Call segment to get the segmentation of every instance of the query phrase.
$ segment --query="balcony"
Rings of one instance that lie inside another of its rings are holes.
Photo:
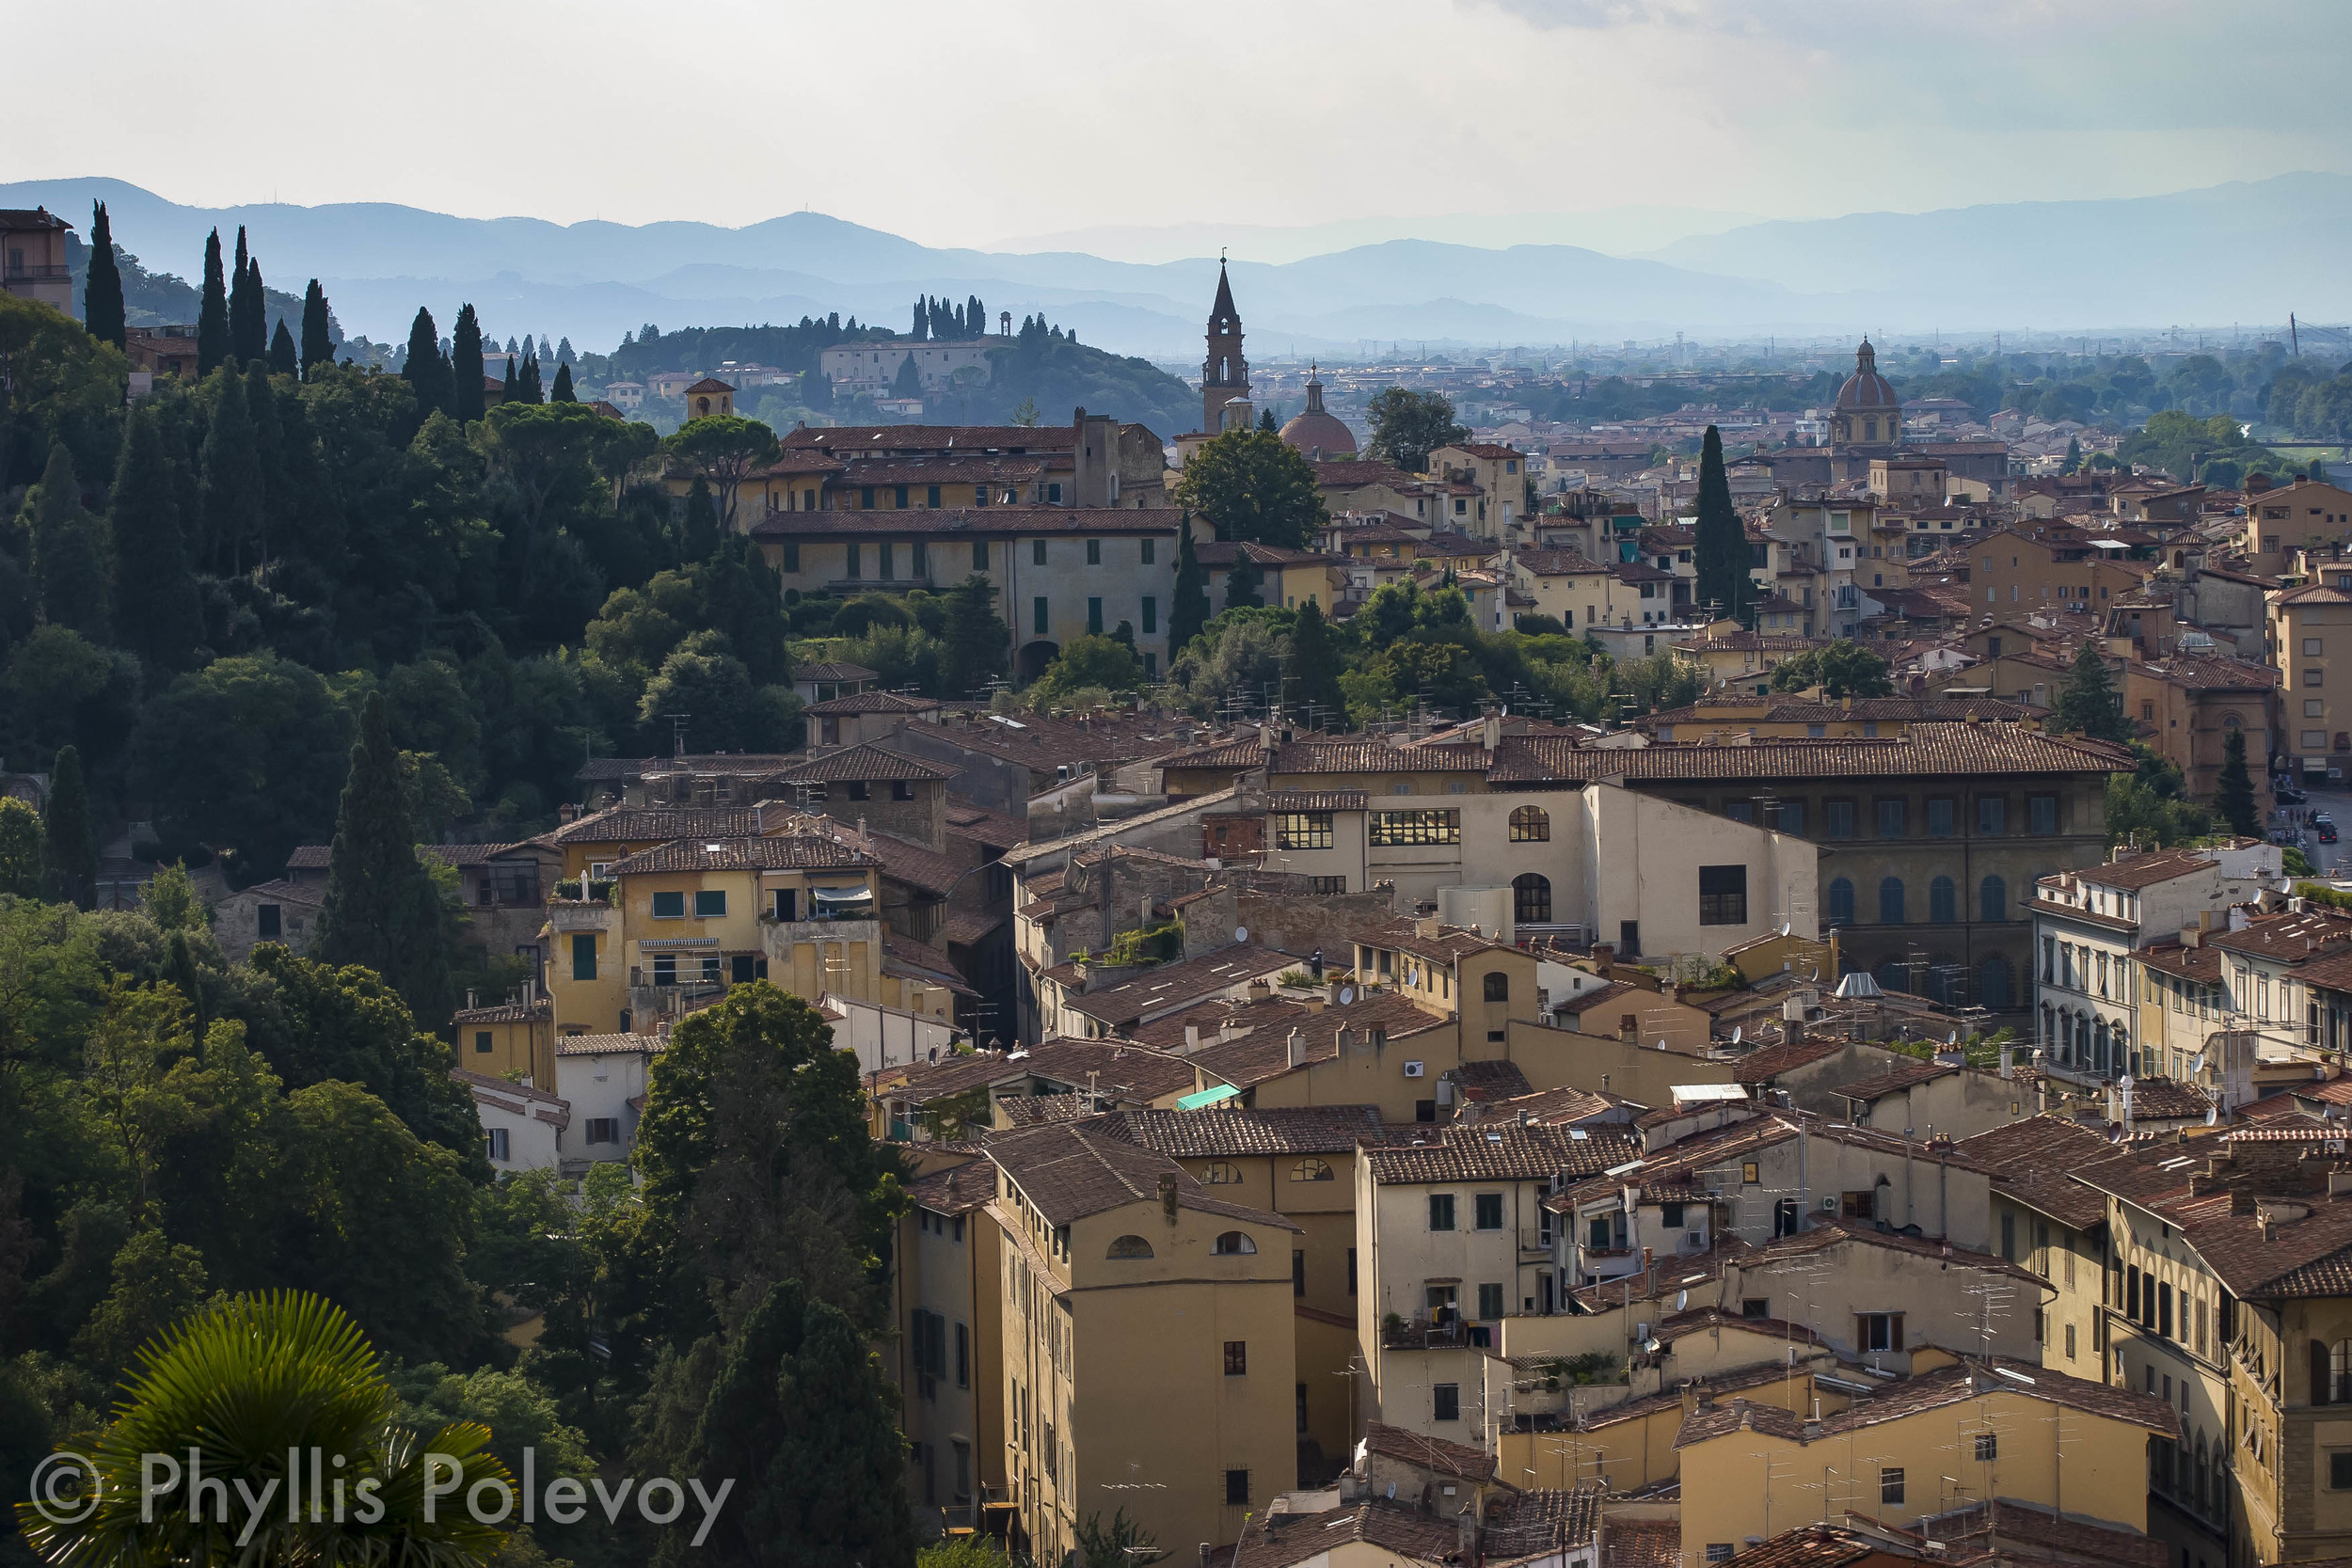
[[[550,927],[559,935],[577,933],[612,931],[617,929],[617,913],[610,902],[599,899],[564,899],[560,897],[548,902],[547,909]]]
[[[1462,1349],[1486,1343],[1490,1337],[1488,1326],[1465,1323],[1456,1312],[1444,1312],[1434,1317],[1424,1310],[1406,1317],[1391,1313],[1381,1325],[1383,1348],[1394,1350],[1425,1349]]]

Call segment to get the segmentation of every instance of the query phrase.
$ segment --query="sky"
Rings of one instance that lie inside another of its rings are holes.
[[[2352,171],[2352,98],[2328,81],[2266,91],[2296,62],[2352,58],[2348,0],[997,0],[979,6],[938,0],[706,0],[666,7],[621,0],[379,0],[363,8],[294,0],[81,0],[13,9],[11,49],[24,61],[105,62],[103,95],[80,69],[15,71],[0,180],[112,175],[184,203],[394,201],[465,215],[741,224],[806,208],[945,246],[1205,223],[1273,227],[1468,215],[1528,219],[1609,208],[1675,206],[1777,217],[2157,193],[2303,169]]]

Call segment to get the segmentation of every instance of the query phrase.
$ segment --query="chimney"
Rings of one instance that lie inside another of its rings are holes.
[[[2013,1045],[2005,1044],[2000,1048],[1999,1058],[1999,1076],[2006,1081],[2013,1078]]]
[[[1306,1037],[1301,1029],[1294,1028],[1289,1034],[1287,1043],[1287,1065],[1295,1069],[1305,1065],[1308,1055]]]
[[[1342,984],[1336,977],[1325,981],[1324,995],[1327,1005],[1334,1006],[1340,1006]]]
[[[1260,743],[1262,751],[1271,754],[1277,748],[1276,727],[1270,722],[1260,725]]]
[[[1614,963],[1616,956],[1613,944],[1596,942],[1591,946],[1590,951],[1592,958],[1605,977],[1606,970]]]
[[[1642,1261],[1644,1283],[1643,1287],[1645,1293],[1653,1290],[1655,1275],[1655,1264],[1653,1248],[1645,1244],[1642,1250]]]
[[[1272,989],[1268,981],[1262,977],[1250,982],[1248,988],[1248,1001],[1253,1005],[1271,1000]]]
[[[567,824],[575,820],[580,814],[579,807],[572,803],[566,802],[559,807],[559,822]]]
[[[1334,1032],[1334,1041],[1335,1053],[1343,1058],[1354,1045],[1354,1037],[1350,1029],[1343,1025]]]
[[[1184,1052],[1187,1055],[1197,1051],[1200,1047],[1199,1025],[1187,1023],[1184,1027]]]
[[[1489,711],[1485,714],[1482,724],[1482,745],[1484,751],[1490,758],[1497,750],[1502,735],[1502,721],[1499,714],[1493,711]]]
[[[1158,1178],[1157,1188],[1164,1217],[1169,1223],[1173,1223],[1177,1214],[1179,1183],[1177,1175],[1173,1172],[1164,1172]]]

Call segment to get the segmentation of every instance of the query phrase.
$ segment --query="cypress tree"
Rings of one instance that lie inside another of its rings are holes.
[[[104,517],[91,515],[81,503],[79,480],[66,446],[53,442],[39,486],[25,498],[33,572],[40,602],[51,623],[70,627],[93,641],[105,641],[109,636],[113,563]]]
[[[124,298],[119,270],[111,235],[110,221],[104,202],[95,202],[90,243],[90,256],[85,292],[85,325],[93,338],[119,348],[126,346],[127,337]]]
[[[517,400],[519,393],[518,370],[519,359],[510,347],[505,362],[504,383],[501,394],[501,404],[511,404]]]
[[[485,409],[483,341],[475,309],[469,302],[462,305],[453,327],[452,365],[453,386],[452,416],[463,423],[482,420]]]
[[[994,609],[995,589],[985,577],[974,572],[961,584],[948,591],[942,634],[943,655],[939,664],[944,686],[954,695],[968,695],[984,688],[991,679],[1004,673],[1010,631]]]
[[[256,527],[267,501],[266,486],[256,446],[256,439],[244,378],[224,372],[218,376],[212,419],[200,452],[201,499],[199,563],[232,576],[241,572],[242,550],[247,533]]]
[[[1224,609],[1248,608],[1263,608],[1264,601],[1262,591],[1263,574],[1245,547],[1236,546],[1236,560],[1228,574]]]
[[[298,375],[300,368],[298,352],[293,336],[284,319],[280,317],[277,322],[268,351],[267,363],[272,374]]]
[[[193,668],[201,633],[200,607],[183,527],[176,480],[155,407],[142,403],[130,410],[110,499],[110,518],[117,557],[116,610],[123,643],[152,666],[170,672]]]
[[[1693,556],[1695,568],[1694,597],[1701,607],[1713,606],[1713,615],[1747,622],[1754,597],[1750,551],[1743,526],[1731,501],[1721,437],[1716,426],[1708,425],[1705,436],[1700,467]]]
[[[559,341],[556,351],[556,362],[559,367],[567,367],[574,363],[576,355],[567,336]]]
[[[255,467],[261,479],[262,504],[248,520],[241,538],[249,539],[254,546],[254,563],[258,565],[269,560],[270,522],[273,512],[290,512],[283,420],[265,363],[257,360],[250,365],[245,377],[247,413],[252,427]]]
[[[2243,836],[2260,836],[2259,818],[2249,767],[2245,734],[2242,728],[2231,728],[2225,732],[2223,766],[2217,777],[2214,806],[2233,833]]]
[[[706,479],[698,476],[691,482],[684,511],[681,545],[684,559],[690,562],[706,560],[717,549],[721,532],[719,517],[713,495]]]
[[[1283,691],[1293,712],[1303,721],[1341,730],[1345,727],[1344,697],[1339,684],[1339,659],[1330,639],[1329,627],[1316,601],[1311,598],[1298,611],[1283,663]]]
[[[245,229],[241,225],[237,236],[234,271],[229,303],[231,356],[241,364],[264,356],[267,351],[265,297],[258,263],[249,255]]]
[[[544,403],[539,356],[534,353],[525,356],[517,393],[521,402],[532,404],[539,404]]]
[[[577,402],[571,373],[571,366],[567,363],[559,363],[548,402],[555,404],[571,404]]]
[[[2054,705],[2053,717],[2060,728],[2105,740],[2127,741],[2133,733],[2130,722],[2122,716],[2110,675],[2094,641],[2086,641],[2078,650],[2068,675],[2060,687]]]
[[[320,282],[314,277],[309,283],[305,297],[300,347],[301,372],[307,380],[315,366],[333,363],[334,348],[330,333],[328,306]]]
[[[1272,408],[1261,410],[1257,427],[1260,431],[1270,434],[1279,434],[1279,428]]]
[[[1181,524],[1179,562],[1171,600],[1168,632],[1168,646],[1171,658],[1197,636],[1212,613],[1206,571],[1198,562],[1188,515]]]
[[[96,840],[89,804],[77,749],[70,744],[60,749],[55,760],[43,816],[45,882],[50,896],[87,909],[93,900],[96,868]]]
[[[433,317],[427,308],[421,307],[412,324],[407,356],[401,373],[414,388],[420,420],[437,410],[447,412],[452,401],[452,377],[449,363],[442,356]]]
[[[928,329],[928,299],[919,295],[913,308],[910,336],[914,341],[925,341]]]
[[[215,229],[207,236],[198,325],[199,376],[207,376],[230,356],[231,348],[227,293],[218,232]]]
[[[416,852],[408,794],[399,752],[391,741],[380,692],[371,692],[363,708],[359,737],[351,750],[349,777],[342,796],[326,885],[311,955],[321,961],[369,967],[399,991],[420,1022],[431,1026],[447,1018],[451,931],[437,885]]]

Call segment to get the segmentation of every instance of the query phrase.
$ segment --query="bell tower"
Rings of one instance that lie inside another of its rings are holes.
[[[1243,329],[1234,305],[1221,254],[1219,281],[1206,329],[1207,356],[1204,362],[1201,431],[1212,437],[1223,430],[1226,405],[1232,399],[1249,397],[1248,369],[1243,351]]]

